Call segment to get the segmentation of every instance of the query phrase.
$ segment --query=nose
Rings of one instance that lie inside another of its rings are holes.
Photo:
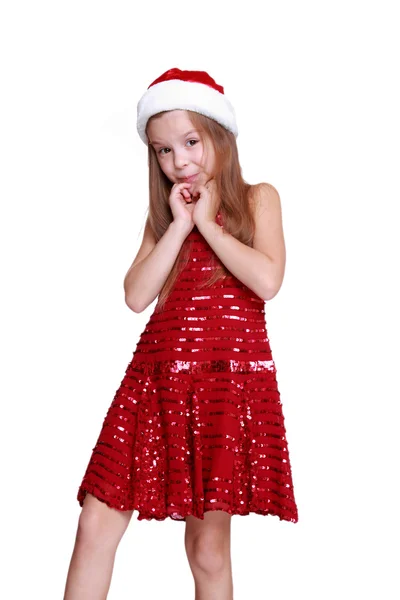
[[[177,150],[174,155],[174,162],[175,168],[179,169],[183,169],[184,168],[188,165],[189,161],[188,157],[185,155],[184,151],[179,152]]]

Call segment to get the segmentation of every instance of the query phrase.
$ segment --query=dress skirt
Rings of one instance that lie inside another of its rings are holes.
[[[162,311],[154,311],[143,332],[105,417],[76,497],[82,507],[87,492],[116,510],[138,510],[138,519],[183,520],[190,514],[203,520],[205,511],[222,510],[232,515],[275,515],[281,520],[298,522],[284,417],[274,362],[266,328],[264,301],[232,275],[220,280],[210,288],[196,289],[196,281],[204,276],[203,269],[212,250],[195,227],[190,236],[193,242],[190,261],[179,277]]]

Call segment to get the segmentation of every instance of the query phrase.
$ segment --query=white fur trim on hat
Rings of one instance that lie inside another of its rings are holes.
[[[225,95],[205,84],[174,79],[161,82],[148,88],[139,101],[137,107],[137,130],[142,141],[147,145],[148,141],[145,131],[148,119],[159,112],[178,109],[189,110],[202,114],[217,121],[237,137],[238,133],[234,108]]]

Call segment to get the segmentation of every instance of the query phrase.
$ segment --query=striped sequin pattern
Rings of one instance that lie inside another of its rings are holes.
[[[223,510],[232,515],[269,514],[291,522],[298,521],[282,404],[266,326],[264,301],[232,275],[218,281],[210,289],[197,286],[210,271],[210,258],[218,259],[196,226],[189,235],[192,242],[190,260],[180,274],[162,312],[154,310],[141,335],[105,418],[78,492],[78,500],[81,506],[87,493],[91,493],[109,506],[121,510],[138,510],[138,520],[171,518],[184,521],[189,514],[202,519],[207,510]]]

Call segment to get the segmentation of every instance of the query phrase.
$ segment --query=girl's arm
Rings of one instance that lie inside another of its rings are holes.
[[[179,223],[172,221],[162,237],[156,243],[147,225],[142,245],[132,265],[124,278],[125,301],[129,308],[136,313],[142,312],[159,294],[174,264],[183,243],[187,235],[187,231],[182,228]],[[146,253],[145,259],[140,257],[141,253]]]
[[[215,222],[209,221],[197,225],[199,230],[217,255],[231,273],[264,300],[270,300],[278,293],[284,277],[286,258],[286,253],[282,221],[282,212],[279,194],[275,188],[269,184],[263,183],[257,185],[256,194],[257,203],[255,213],[256,229],[252,248],[242,243],[223,229]]]

